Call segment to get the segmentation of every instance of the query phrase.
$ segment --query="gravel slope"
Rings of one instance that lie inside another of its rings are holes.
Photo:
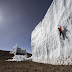
[[[72,72],[72,66],[66,66],[60,65],[62,66],[57,65],[57,66],[47,64],[37,63],[29,61],[15,62],[6,62],[5,60],[10,58],[10,60],[13,55],[9,54],[9,51],[0,51],[0,72]]]

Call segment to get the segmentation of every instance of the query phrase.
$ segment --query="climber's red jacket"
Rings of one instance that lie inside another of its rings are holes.
[[[59,30],[61,33],[62,29],[61,31],[61,26],[60,26]]]

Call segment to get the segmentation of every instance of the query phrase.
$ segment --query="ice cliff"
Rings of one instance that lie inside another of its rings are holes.
[[[17,55],[26,55],[27,53],[26,49],[22,49],[17,46],[19,45],[17,45],[13,47],[13,51],[9,52],[12,54]]]
[[[32,60],[36,62],[47,63],[57,65],[62,65],[60,64],[67,65],[72,65],[72,0],[53,0],[53,1],[45,16],[44,17],[44,18],[35,28],[32,32],[31,36],[31,40],[32,54]],[[63,39],[62,37],[60,40],[60,35],[58,29],[59,25],[60,26],[62,27],[62,31],[63,31],[65,38]]]

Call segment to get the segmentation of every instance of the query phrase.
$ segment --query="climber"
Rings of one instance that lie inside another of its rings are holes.
[[[61,28],[61,25],[59,29],[58,27],[58,29],[60,33],[60,37],[61,35],[61,33],[64,39],[64,35]]]

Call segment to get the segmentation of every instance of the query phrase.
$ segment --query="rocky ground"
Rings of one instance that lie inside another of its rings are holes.
[[[14,62],[7,62],[4,60],[11,59],[13,55],[10,54],[9,51],[0,51],[0,72],[72,72],[72,66],[66,66],[60,65],[62,66],[56,65],[57,66],[47,64],[37,63],[30,61]]]

